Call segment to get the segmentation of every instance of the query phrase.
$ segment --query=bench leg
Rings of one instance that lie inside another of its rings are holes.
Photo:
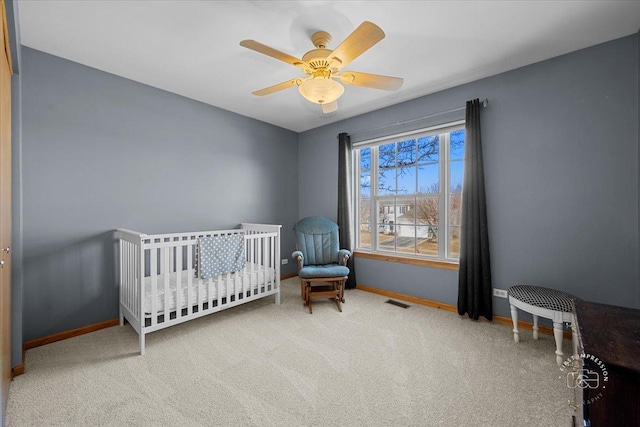
[[[513,331],[514,336],[514,340],[517,344],[519,341],[518,318],[517,308],[512,303],[510,306],[512,321],[514,326]]]
[[[533,315],[533,339],[537,340],[538,338],[538,329],[539,331],[538,324],[538,317],[537,315]]]
[[[563,359],[564,354],[562,350],[563,330],[563,323],[554,321],[553,324],[554,336],[556,344],[556,352],[555,350],[556,357],[556,361],[558,365],[562,365]]]

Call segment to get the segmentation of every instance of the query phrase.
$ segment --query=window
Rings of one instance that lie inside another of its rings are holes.
[[[368,251],[452,261],[459,259],[462,184],[464,165],[464,123],[458,122],[453,124],[380,140],[355,144],[354,157],[356,162],[354,182],[358,182],[355,210],[358,214],[356,232],[357,249]]]

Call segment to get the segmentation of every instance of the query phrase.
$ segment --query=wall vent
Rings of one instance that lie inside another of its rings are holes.
[[[397,301],[390,299],[386,301],[386,303],[400,307],[405,309],[410,307],[410,305]]]

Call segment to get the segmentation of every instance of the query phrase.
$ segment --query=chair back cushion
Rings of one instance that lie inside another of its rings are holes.
[[[339,229],[336,223],[325,217],[315,216],[305,218],[299,221],[293,226],[296,234],[296,247],[304,254],[304,265],[322,265],[336,263],[338,262],[339,245]]]

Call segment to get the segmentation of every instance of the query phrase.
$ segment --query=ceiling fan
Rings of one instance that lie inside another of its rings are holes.
[[[385,34],[380,27],[366,20],[350,34],[334,51],[327,48],[332,39],[329,33],[322,31],[314,33],[310,39],[316,48],[305,53],[300,59],[250,39],[241,41],[239,45],[272,57],[300,68],[308,77],[304,78],[295,78],[251,93],[254,95],[263,96],[297,85],[301,95],[310,101],[321,105],[323,113],[330,113],[338,109],[337,100],[344,92],[344,87],[332,79],[337,79],[344,84],[387,90],[397,90],[403,85],[403,78],[385,76],[353,71],[340,71],[344,67],[384,38]]]

